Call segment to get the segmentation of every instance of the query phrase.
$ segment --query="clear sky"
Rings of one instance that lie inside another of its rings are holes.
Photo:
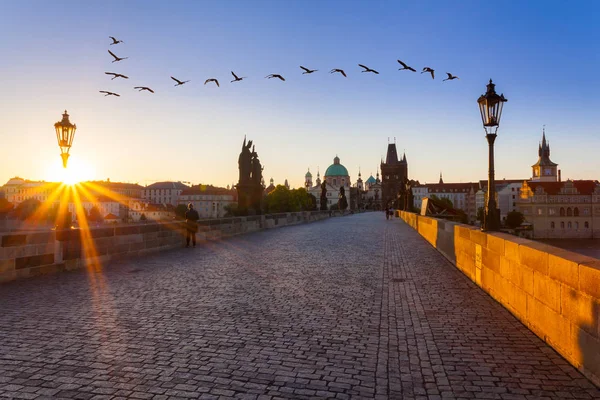
[[[507,99],[496,145],[496,178],[529,178],[544,124],[551,147],[551,158],[560,165],[564,179],[600,179],[600,133],[597,121],[600,111],[600,1],[527,1],[484,2],[480,1],[263,1],[106,1],[99,2],[77,1],[4,1],[0,18],[0,183],[17,174],[32,179],[54,179],[61,164],[53,126],[66,108],[78,127],[69,163],[86,178],[147,183],[159,180],[177,180],[224,185],[237,181],[237,159],[244,135],[253,140],[264,167],[265,178],[300,186],[307,168],[323,173],[337,153],[355,181],[360,165],[364,179],[374,173],[390,139],[395,137],[399,152],[406,150],[410,177],[425,182],[437,181],[441,169],[446,181],[473,181],[487,178],[487,146],[476,102],[491,77]],[[428,65],[436,70],[435,81],[425,74],[398,70],[397,58],[419,70]],[[130,80],[110,80],[105,71],[121,72]],[[222,87],[203,86],[205,78],[218,77]],[[361,73],[358,62],[378,70],[380,75]],[[112,64],[107,48],[128,59]],[[349,78],[327,73],[331,68],[345,68]],[[312,75],[302,75],[299,64],[320,70]],[[287,81],[263,79],[269,73],[281,73]],[[175,88],[170,75],[192,82]],[[137,85],[151,86],[156,94],[132,90]],[[101,96],[99,89],[121,93],[121,98]],[[231,84],[231,70],[248,79]],[[109,34],[123,40],[123,44],[109,46]],[[461,79],[442,83],[446,71]]]

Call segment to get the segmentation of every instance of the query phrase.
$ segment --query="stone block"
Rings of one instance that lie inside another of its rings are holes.
[[[487,237],[487,244],[486,248],[490,251],[491,251],[500,256],[504,256],[505,247],[504,242],[505,244],[505,239],[495,234],[488,234]]]
[[[545,275],[541,274],[536,271],[534,274],[534,297],[550,308],[554,311],[560,313],[561,309],[560,306],[561,298],[560,294],[561,292],[560,283],[552,279]]]
[[[595,259],[564,250],[559,250],[548,254],[548,263],[549,269],[548,274],[551,278],[568,285],[575,289],[579,289],[579,263],[593,261]]]
[[[54,263],[54,255],[52,252],[51,254],[37,255],[21,257],[15,260],[15,269],[17,270],[30,268]]]
[[[472,229],[470,232],[470,240],[475,243],[483,247],[487,247],[487,236],[488,236],[485,232],[479,231],[481,230]]]
[[[571,321],[573,325],[577,326],[595,337],[600,337],[599,327],[600,313],[600,302],[595,301],[592,297],[571,288],[570,286],[561,284],[561,315]]]
[[[5,272],[13,271],[15,268],[15,259],[11,259],[7,260],[0,260],[0,274],[7,273]]]
[[[55,241],[35,245],[36,247],[36,254],[38,255],[50,253],[54,253],[55,251]]]
[[[484,267],[480,270],[481,276],[481,286],[486,292],[490,293],[494,293],[498,289],[495,284],[495,277],[496,275],[494,271],[488,268]]]
[[[600,302],[600,261],[594,261],[592,262],[587,262],[579,264],[579,290],[593,297]]]
[[[37,254],[37,245],[25,245],[23,246],[15,247],[15,258],[19,258],[24,257],[33,256]]]
[[[539,272],[544,275],[548,276],[548,254],[549,246],[532,242],[525,245],[519,245],[519,263],[522,265]]]
[[[571,339],[574,344],[574,350],[573,354],[574,364],[589,378],[598,385],[600,385],[600,340],[588,334],[587,332],[576,327],[573,327],[571,334]]]
[[[127,251],[136,251],[141,250],[147,248],[145,243],[141,242],[132,242],[134,243],[130,243],[127,245],[124,246],[128,246]]]
[[[563,354],[567,355],[572,352],[572,341],[570,336],[571,328],[570,321],[541,302],[534,298],[528,296],[527,301],[527,320],[533,331]]]
[[[37,233],[33,233],[27,234],[26,243],[29,244],[42,244],[53,243],[55,240],[55,233],[53,232],[41,232]]]
[[[457,225],[455,228],[455,232],[458,236],[462,238],[470,241],[470,232],[472,229],[463,225]]]
[[[527,317],[527,293],[515,285],[509,283],[508,303],[513,312],[522,320]]]
[[[475,268],[475,275],[474,273],[475,278],[474,280],[477,285],[481,287],[482,281],[482,272],[481,268]]]
[[[130,235],[140,234],[140,226],[124,226],[120,227],[115,227],[114,230],[115,236],[119,236]]]
[[[12,281],[16,279],[16,270],[13,269],[12,271],[0,272],[0,283]]]
[[[10,235],[6,235],[2,236],[1,245],[3,247],[8,247],[21,246],[26,245],[27,241],[27,235],[21,234],[20,235],[14,234],[8,234]]]
[[[497,253],[492,251],[487,248],[481,248],[482,254],[482,266],[490,269],[496,273],[500,273],[501,256]]]
[[[508,278],[511,282],[524,291],[529,294],[533,296],[534,292],[534,271],[531,269],[521,265],[515,262],[509,261],[510,274]]]

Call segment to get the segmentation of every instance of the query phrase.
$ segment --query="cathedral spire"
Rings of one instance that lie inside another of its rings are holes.
[[[443,184],[444,183],[443,180],[442,176],[442,172],[440,170],[440,173],[439,184]]]

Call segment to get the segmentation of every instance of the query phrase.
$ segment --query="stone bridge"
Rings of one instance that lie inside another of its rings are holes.
[[[100,267],[43,276],[0,284],[0,398],[23,399],[251,399],[363,398],[368,399],[540,399],[561,398],[600,399],[600,390],[541,339],[453,265],[411,227],[398,218],[387,221],[382,213],[369,213],[241,235],[226,240],[208,242],[195,249],[181,248],[104,264]]]

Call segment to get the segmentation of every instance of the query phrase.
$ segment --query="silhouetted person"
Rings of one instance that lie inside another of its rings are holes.
[[[189,247],[190,241],[191,239],[194,247],[196,246],[196,234],[198,230],[198,225],[197,221],[199,220],[199,215],[197,211],[193,207],[193,203],[188,203],[188,209],[185,214],[186,222],[186,247]]]

